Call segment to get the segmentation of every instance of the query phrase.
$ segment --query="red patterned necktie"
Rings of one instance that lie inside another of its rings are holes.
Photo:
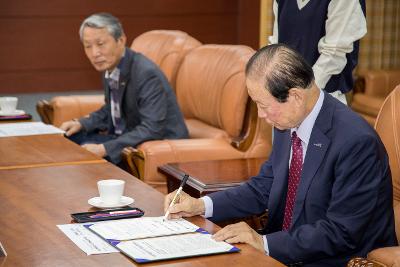
[[[296,194],[300,179],[302,169],[303,161],[303,153],[301,141],[299,137],[297,136],[296,132],[293,132],[291,140],[292,144],[292,156],[290,164],[289,172],[288,185],[288,189],[286,199],[286,203],[283,224],[282,230],[287,231],[290,227],[292,219],[294,205],[296,197]]]

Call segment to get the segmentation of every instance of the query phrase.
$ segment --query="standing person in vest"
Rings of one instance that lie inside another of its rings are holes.
[[[269,37],[270,44],[281,43],[286,44],[298,51],[306,60],[312,66],[317,86],[325,91],[330,93],[342,102],[347,103],[345,94],[353,89],[353,81],[352,72],[358,63],[359,41],[367,32],[365,13],[365,0],[274,0],[273,8],[275,19],[273,31],[273,35]]]

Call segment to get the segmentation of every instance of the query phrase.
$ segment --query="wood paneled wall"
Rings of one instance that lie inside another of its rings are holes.
[[[257,49],[259,41],[259,16],[260,0],[117,0],[113,1],[97,0],[14,0],[0,2],[0,94],[11,93],[41,92],[58,91],[101,89],[100,74],[95,71],[87,60],[80,43],[78,33],[79,26],[83,19],[92,13],[101,12],[110,12],[121,20],[128,38],[129,45],[135,37],[146,31],[156,29],[175,29],[185,31],[203,43],[234,44],[245,44]]]

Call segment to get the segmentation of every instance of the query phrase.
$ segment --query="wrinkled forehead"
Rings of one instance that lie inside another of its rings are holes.
[[[83,28],[83,35],[90,33],[98,34],[102,34],[111,35],[111,34],[107,28],[108,27],[93,27],[88,25]]]
[[[110,32],[106,29],[108,28],[99,28],[89,27],[85,27],[83,31],[82,40],[83,41],[101,40],[108,39],[114,39]]]
[[[273,96],[270,93],[265,87],[265,82],[261,79],[246,78],[246,84],[248,91],[249,95],[255,103],[267,103],[273,100]]]

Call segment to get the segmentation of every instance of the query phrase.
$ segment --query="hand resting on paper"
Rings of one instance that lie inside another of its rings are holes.
[[[212,236],[217,241],[225,241],[229,243],[246,243],[263,252],[264,252],[264,242],[262,236],[260,235],[247,224],[243,222],[239,222],[241,223],[232,224],[225,227]],[[204,201],[201,199],[194,198],[182,191],[178,199],[175,204],[170,207],[169,212],[169,218],[174,219],[185,217],[189,217],[197,215],[203,215],[205,212],[205,208]],[[164,206],[164,211],[167,211],[171,202],[175,195],[176,190],[165,197]]]
[[[264,242],[262,236],[260,235],[247,224],[244,222],[239,222],[239,223],[228,225],[212,236],[217,241],[224,241],[228,243],[246,243],[263,252],[264,252]]]
[[[70,136],[78,132],[82,129],[82,125],[81,124],[78,120],[74,119],[74,120],[67,121],[61,124],[60,129],[65,131],[65,135],[68,136]]]

